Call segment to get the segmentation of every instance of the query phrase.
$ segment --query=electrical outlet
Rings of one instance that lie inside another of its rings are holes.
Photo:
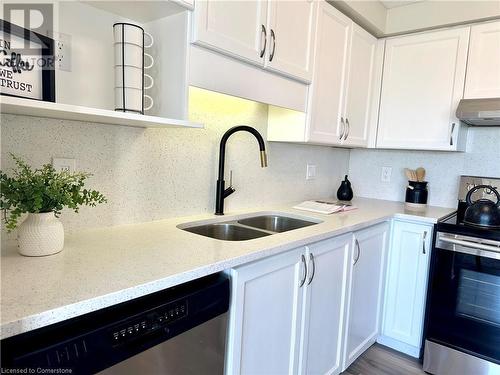
[[[381,181],[384,182],[389,182],[391,181],[392,167],[382,167],[381,177]]]
[[[76,161],[75,159],[65,158],[53,158],[52,164],[54,168],[58,171],[67,171],[71,173],[74,173],[76,169]]]
[[[312,180],[316,178],[316,166],[317,165],[307,164],[306,169],[306,180]]]
[[[56,66],[59,70],[64,71],[71,72],[71,35],[66,34],[62,33],[54,33],[54,39],[56,40],[55,47],[55,52]]]

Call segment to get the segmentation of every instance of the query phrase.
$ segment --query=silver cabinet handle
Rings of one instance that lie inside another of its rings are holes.
[[[267,32],[266,27],[262,24],[261,34],[263,34],[264,38],[264,45],[260,53],[260,57],[261,59],[264,55],[266,50],[267,44]]]
[[[350,132],[350,126],[347,116],[346,119],[346,126],[347,130],[345,136],[344,135],[344,140],[347,140],[348,137]]]
[[[301,258],[301,262],[303,263],[304,267],[304,273],[303,277],[300,282],[299,284],[299,288],[303,286],[306,280],[307,276],[307,266],[305,257],[302,253]]]
[[[343,137],[345,132],[345,125],[343,117],[340,118],[341,126],[342,126],[341,133],[340,135],[339,140],[342,140]]]
[[[269,59],[270,63],[273,59],[275,54],[276,44],[276,38],[275,33],[273,29],[271,29],[271,36],[273,43],[272,48],[272,52],[270,54]]]
[[[426,243],[427,231],[425,231],[423,232],[422,247],[422,253],[425,254],[426,254]]]
[[[360,245],[358,239],[355,239],[355,243],[357,250],[358,248],[358,253],[356,258],[355,256],[355,260],[353,265],[357,265],[356,264],[359,260],[361,252],[360,247]]]
[[[453,143],[453,137],[454,131],[456,124],[457,123],[452,123],[451,125],[450,140],[450,144],[452,147]]]
[[[309,256],[310,259],[309,259],[312,264],[312,269],[311,274],[308,281],[307,285],[310,285],[315,275],[315,262],[314,257],[312,253],[310,253]]]

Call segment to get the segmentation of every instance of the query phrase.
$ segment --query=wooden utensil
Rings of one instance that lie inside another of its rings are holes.
[[[426,172],[424,168],[420,167],[418,168],[417,168],[415,172],[416,174],[417,181],[421,182],[424,181]]]
[[[415,172],[407,168],[405,168],[405,172],[406,176],[409,181],[414,181],[414,177],[413,172]]]

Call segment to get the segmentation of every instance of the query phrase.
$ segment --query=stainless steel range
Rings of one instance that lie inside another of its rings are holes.
[[[499,209],[495,190],[500,190],[500,178],[491,178],[462,176],[460,182],[458,208],[456,212],[440,221],[436,225],[428,289],[425,334],[424,370],[435,375],[500,375],[500,227],[466,221],[471,217],[465,198],[470,190],[470,202],[484,205],[486,214],[495,215]],[[486,188],[475,188],[483,184]]]

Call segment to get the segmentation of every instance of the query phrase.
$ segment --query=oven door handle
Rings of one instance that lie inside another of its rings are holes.
[[[481,256],[489,257],[490,258],[500,259],[500,247],[497,246],[479,243],[453,238],[440,234],[438,237],[438,241],[458,246],[459,248],[454,247],[451,249],[444,249],[460,252]],[[439,247],[439,242],[436,246]]]

